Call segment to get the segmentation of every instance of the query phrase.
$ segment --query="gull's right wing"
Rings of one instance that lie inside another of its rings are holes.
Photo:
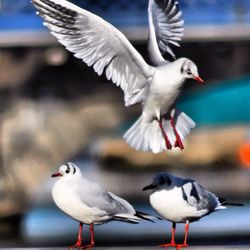
[[[184,27],[183,29],[184,22],[182,19],[182,12],[178,9],[178,0],[149,0],[148,8],[149,28],[149,51],[152,62],[157,66],[166,60],[162,57],[166,53],[170,54],[175,59],[175,56],[170,46],[172,45],[176,46],[180,46],[179,43],[182,40]]]

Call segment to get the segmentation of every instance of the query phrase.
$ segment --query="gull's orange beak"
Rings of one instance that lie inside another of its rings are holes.
[[[50,176],[52,177],[59,177],[64,176],[59,172],[57,173],[55,173]]]
[[[193,79],[197,81],[203,85],[206,83],[204,81],[201,77],[193,75]]]

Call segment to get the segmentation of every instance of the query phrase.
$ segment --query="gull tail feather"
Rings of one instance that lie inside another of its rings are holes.
[[[152,151],[150,152],[158,153],[164,150],[164,145],[162,142],[161,133],[159,129],[159,124],[157,120],[154,120],[150,122],[147,121],[141,116],[124,135],[123,137],[130,146],[135,149],[139,151],[148,152]]]
[[[123,137],[129,145],[139,151],[148,152],[159,153],[165,150],[167,150],[166,143],[161,130],[159,126],[159,120],[153,120],[149,121],[140,116],[139,118],[132,126],[124,135]],[[195,122],[189,117],[185,113],[178,111],[174,110],[174,116],[173,116],[175,123],[175,127],[181,139],[183,139],[190,133],[191,129],[195,127]],[[173,129],[171,125],[170,119],[162,117],[162,125],[165,132],[172,147],[176,146],[175,145],[176,139]]]
[[[124,214],[117,214],[114,218],[115,220],[120,221],[121,221],[134,224],[138,224],[141,220],[140,218],[134,215]]]
[[[152,220],[156,219],[163,220],[159,217],[156,217],[146,213],[138,211],[137,210],[135,216],[136,216],[144,220],[150,221],[154,223],[156,223]]]

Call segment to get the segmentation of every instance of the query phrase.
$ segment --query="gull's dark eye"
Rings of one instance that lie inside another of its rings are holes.
[[[164,185],[165,183],[165,179],[162,177],[160,177],[159,182],[160,185]]]
[[[65,172],[68,174],[70,171],[68,168]]]
[[[187,74],[190,75],[193,73],[189,70],[187,70]]]

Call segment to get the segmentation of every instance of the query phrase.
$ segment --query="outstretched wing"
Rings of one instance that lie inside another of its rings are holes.
[[[146,63],[142,57],[130,43],[124,35],[113,26],[101,18],[65,0],[32,0],[33,5],[38,9],[38,14],[45,20],[45,24],[50,30],[52,35],[54,35],[67,49],[75,54],[75,57],[82,59],[88,66],[92,66],[99,76],[105,71],[107,79],[112,80],[116,85],[121,87],[124,92],[125,105],[127,106],[143,101],[148,80],[153,73],[153,68]]]
[[[180,46],[179,43],[183,36],[183,30],[184,30],[183,26],[184,22],[182,19],[182,12],[178,9],[178,0],[149,0],[148,10],[149,24],[149,50],[150,56],[153,62],[157,65],[165,61],[163,57],[164,53],[168,53],[174,58],[176,58],[170,46],[172,45],[176,46]]]

